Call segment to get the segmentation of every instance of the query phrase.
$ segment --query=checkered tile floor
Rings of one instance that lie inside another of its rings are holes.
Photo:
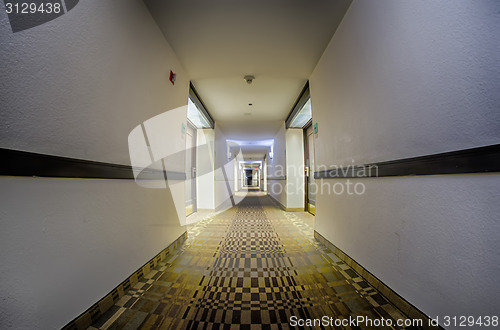
[[[288,329],[291,316],[311,319],[326,316],[336,318],[345,318],[361,315],[373,319],[402,319],[406,318],[381,295],[329,250],[313,238],[313,217],[305,213],[289,213],[280,210],[269,197],[249,196],[235,207],[189,226],[189,238],[181,248],[161,263],[135,286],[89,329]]]

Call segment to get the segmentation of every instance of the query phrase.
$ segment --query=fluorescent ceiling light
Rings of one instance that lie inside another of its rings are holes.
[[[309,98],[300,111],[299,110],[293,119],[289,127],[294,128],[303,128],[312,118],[312,114],[310,98]]]
[[[208,121],[204,116],[200,110],[198,108],[195,103],[192,102],[191,98],[189,98],[188,101],[188,108],[187,117],[194,126],[198,128],[209,128],[211,127]]]

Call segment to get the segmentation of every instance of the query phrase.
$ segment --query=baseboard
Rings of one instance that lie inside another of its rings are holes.
[[[227,199],[215,208],[215,211],[218,212],[220,211],[229,209],[237,205],[235,201],[235,196],[233,195]]]
[[[303,207],[301,208],[285,208],[284,210],[287,212],[303,212],[305,211]]]
[[[199,213],[209,213],[217,211],[214,209],[208,209],[202,208],[198,208],[196,212]]]
[[[124,296],[128,289],[137,284],[140,279],[141,279],[169,255],[175,251],[187,238],[187,232],[185,232],[171,244],[155,256],[105,296],[75,319],[62,328],[64,330],[82,330],[86,329],[97,320],[122,297]]]
[[[289,208],[285,207],[282,203],[273,196],[269,194],[268,194],[272,199],[283,211],[290,212],[303,212],[305,211],[304,208]]]
[[[194,214],[194,204],[192,204],[188,206],[185,209],[185,215],[188,216],[192,214],[193,212]]]
[[[308,212],[309,212],[314,215],[315,215],[315,205],[314,205],[310,203],[308,203],[307,208]]]
[[[286,211],[286,207],[278,200],[273,196],[270,194],[267,195],[271,197],[271,198],[277,205],[279,207],[284,211]]]
[[[430,318],[394,291],[353,259],[316,231],[314,231],[314,236],[317,240],[328,248],[338,257],[349,266],[382,295],[391,303],[395,306],[405,315],[412,319],[422,319],[423,329],[444,329],[441,327],[435,327],[429,326],[430,322]]]

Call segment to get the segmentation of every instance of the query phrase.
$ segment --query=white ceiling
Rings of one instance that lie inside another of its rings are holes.
[[[233,155],[239,154],[240,150],[244,160],[253,160],[251,161],[259,160],[263,160],[266,154],[273,150],[274,146],[274,140],[272,137],[268,139],[249,139],[245,138],[245,135],[241,135],[241,131],[238,131],[238,127],[242,127],[241,123],[233,123],[224,123],[225,127],[230,127],[229,133],[231,133],[231,130],[236,130],[239,136],[244,136],[240,139],[228,139],[227,141]],[[282,125],[282,122],[278,122],[278,125]],[[271,128],[263,128],[268,130]],[[253,134],[259,134],[259,132],[255,133]],[[264,124],[265,127],[265,123],[261,123]]]
[[[248,146],[241,146],[241,150],[242,154],[244,160],[248,161],[249,160],[263,160],[265,155],[269,152],[269,147],[261,146],[250,146],[246,145]]]
[[[250,125],[247,121],[243,121],[219,121],[215,124],[223,131],[225,136],[229,139],[240,140],[260,140],[273,139],[280,128],[284,123],[282,120],[266,121],[256,121],[251,124]]]
[[[280,128],[284,124],[282,120],[277,120],[273,121],[255,121],[249,124],[247,121],[218,121],[216,125],[223,131],[225,136],[229,139],[243,141],[247,141],[249,142],[238,146],[241,148],[242,154],[245,160],[250,160],[263,159],[265,155],[269,150],[268,144],[266,140],[273,139]],[[267,144],[266,146],[261,144]]]
[[[279,124],[267,125],[267,133],[252,129],[261,127],[263,121],[284,121],[350,4],[350,0],[156,0],[144,0],[147,6],[190,77],[200,97],[216,122],[244,122],[248,132],[244,133],[227,125],[226,137],[239,139],[243,136],[248,139],[267,138],[279,129]],[[254,82],[249,86],[242,77],[248,74],[256,76]]]

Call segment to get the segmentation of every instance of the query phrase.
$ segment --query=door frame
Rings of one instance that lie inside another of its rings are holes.
[[[312,127],[312,119],[306,123],[303,128],[304,158],[304,166],[305,174],[304,172],[305,182],[305,187],[304,192],[305,190],[304,201],[304,210],[314,215],[315,215],[315,203],[314,205],[309,203],[309,187],[310,175],[315,175],[310,166],[311,163],[309,155],[310,155],[309,149],[312,147],[314,152],[314,146],[309,146],[309,135],[307,134],[308,130]],[[313,205],[313,207],[309,206]]]
[[[188,147],[186,142],[186,152],[191,152],[191,163],[189,167],[189,170],[186,174],[186,178],[189,179],[191,178],[191,195],[192,205],[186,205],[186,216],[195,213],[197,210],[197,195],[196,172],[197,168],[196,164],[197,158],[197,129],[195,125],[191,123],[188,118],[186,128],[186,136],[190,135],[192,139],[192,146]],[[188,168],[188,164],[186,164],[186,169]],[[187,159],[187,153],[186,155],[186,161]]]

